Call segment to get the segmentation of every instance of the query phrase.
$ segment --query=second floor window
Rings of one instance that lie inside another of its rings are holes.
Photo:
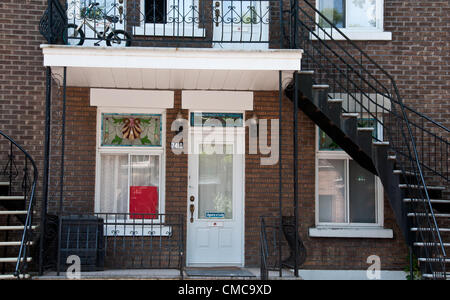
[[[346,29],[382,29],[383,27],[382,21],[383,11],[383,0],[319,0],[319,9],[322,14],[333,23],[336,27]],[[324,28],[329,28],[331,25],[319,16],[319,24]]]
[[[167,23],[167,0],[145,0],[145,23],[152,23],[163,24]]]

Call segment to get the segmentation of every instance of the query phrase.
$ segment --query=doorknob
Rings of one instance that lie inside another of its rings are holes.
[[[216,7],[215,11],[215,15],[216,23],[215,21],[216,27],[219,27],[220,10],[219,7],[220,9],[220,2],[218,1],[216,2],[215,3],[215,7]]]
[[[195,211],[195,207],[194,204],[191,204],[190,207],[191,218],[190,219],[190,223],[193,223],[194,221],[193,215]]]

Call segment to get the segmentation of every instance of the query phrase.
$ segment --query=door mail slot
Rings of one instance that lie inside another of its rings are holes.
[[[223,227],[224,225],[224,223],[222,222],[210,222],[209,225],[211,227]]]

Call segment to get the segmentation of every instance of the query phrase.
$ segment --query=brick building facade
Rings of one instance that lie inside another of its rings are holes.
[[[448,125],[450,108],[448,98],[450,82],[449,63],[450,47],[448,42],[449,2],[438,0],[423,1],[397,0],[384,0],[384,31],[392,33],[392,39],[383,41],[371,40],[354,42],[393,77],[407,105],[443,124]],[[0,130],[17,140],[35,158],[41,175],[43,167],[46,82],[41,44],[47,44],[39,32],[39,23],[48,1],[40,0],[15,1],[5,0],[0,3],[0,95],[1,115]],[[366,260],[371,254],[381,257],[382,269],[400,271],[407,265],[407,248],[386,196],[383,206],[384,228],[393,229],[393,238],[371,238],[311,237],[309,230],[316,226],[316,174],[317,130],[315,125],[303,112],[299,112],[299,231],[308,253],[307,260],[301,268],[315,270],[366,270],[369,265]],[[96,162],[97,108],[90,103],[90,87],[69,87],[67,91],[67,108],[64,189],[64,211],[76,213],[94,210],[96,183]],[[259,252],[260,216],[278,215],[278,164],[271,166],[261,166],[260,161],[262,154],[250,154],[246,150],[245,161],[245,219],[244,223],[245,241],[245,266],[253,267],[259,265]],[[188,110],[182,108],[182,91],[177,88],[174,92],[174,107],[166,110],[165,192],[165,212],[184,214],[188,220],[188,155],[174,155],[170,150],[172,139],[175,135],[170,126],[181,110],[184,118],[189,119]],[[62,79],[54,76],[53,85],[49,212],[57,212],[60,198],[59,192],[61,143]],[[283,214],[292,216],[293,202],[293,138],[293,102],[283,95],[282,104],[283,108],[282,121]],[[246,113],[247,120],[255,113],[259,119],[279,119],[279,91],[255,91],[253,95],[253,110]],[[40,179],[37,192],[37,210],[39,210],[42,197],[42,179]],[[246,148],[250,147],[246,137]]]

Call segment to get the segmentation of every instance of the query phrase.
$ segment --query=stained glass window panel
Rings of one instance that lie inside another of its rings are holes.
[[[162,115],[158,114],[102,114],[102,137],[101,146],[138,146],[157,147],[162,146],[162,136],[161,132],[162,124]]]

